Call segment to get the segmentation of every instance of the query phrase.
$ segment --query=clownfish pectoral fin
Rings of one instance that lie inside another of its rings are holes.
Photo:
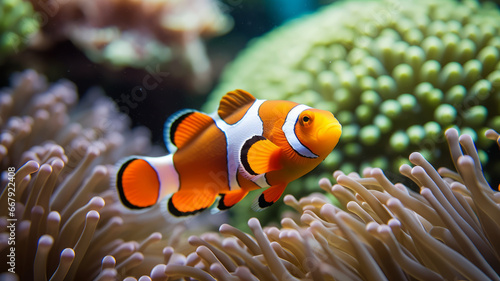
[[[255,211],[262,211],[263,209],[268,207],[275,203],[281,196],[286,188],[287,184],[278,184],[280,185],[275,185],[270,187],[264,191],[262,193],[254,202],[252,205],[252,209]]]
[[[214,189],[208,189],[205,191],[197,190],[193,190],[185,191],[181,190],[173,194],[171,198],[168,201],[168,209],[169,213],[176,217],[183,217],[193,215],[202,211],[206,209],[212,205],[215,201],[218,194]]]
[[[116,186],[121,200],[124,205],[130,208],[135,209],[147,208],[153,205],[158,201],[160,194],[160,184],[158,174],[154,167],[144,159],[132,157],[128,159],[121,165],[117,174],[116,182]]]
[[[240,157],[241,168],[251,177],[261,174],[280,169],[281,165],[279,161],[282,149],[264,137],[256,135],[247,140],[241,148]]]
[[[172,153],[186,144],[195,137],[197,136],[207,128],[214,123],[213,119],[208,115],[198,111],[187,109],[189,110],[182,110],[169,117],[165,124],[164,134],[164,140],[170,153]]]
[[[230,208],[243,199],[248,193],[248,191],[244,189],[237,189],[239,190],[234,190],[220,195],[219,203],[217,208],[220,210],[225,210]]]
[[[228,92],[225,96],[223,96],[220,102],[219,107],[217,112],[220,118],[224,119],[242,107],[254,102],[257,99],[249,93],[243,90],[238,89],[233,91]]]

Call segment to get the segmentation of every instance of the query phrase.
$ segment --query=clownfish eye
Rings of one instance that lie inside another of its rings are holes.
[[[301,125],[303,126],[307,126],[311,125],[311,124],[313,120],[313,118],[310,114],[306,113],[306,114],[301,115],[299,120]]]

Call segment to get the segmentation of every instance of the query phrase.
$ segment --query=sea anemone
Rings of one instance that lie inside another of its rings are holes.
[[[118,0],[90,1],[83,0],[61,1],[54,0],[40,1],[31,0],[32,4],[39,13],[43,23],[42,33],[44,40],[37,45],[43,47],[62,40],[69,40],[85,52],[88,57],[95,62],[111,65],[117,68],[128,66],[138,68],[161,64],[170,71],[179,77],[188,79],[193,85],[200,86],[206,83],[210,73],[210,63],[205,53],[204,39],[220,35],[231,29],[232,21],[230,17],[222,12],[216,1],[212,0],[181,1],[169,0],[140,1],[132,0],[116,1]]]
[[[156,155],[165,151],[151,145],[149,131],[141,126],[130,131],[128,117],[118,112],[114,103],[97,89],[90,90],[77,105],[78,97],[75,87],[71,82],[63,80],[49,85],[43,76],[30,69],[12,76],[11,87],[0,89],[0,166],[2,170],[0,204],[0,251],[2,276],[24,280],[64,280],[87,279],[108,280],[130,276],[137,277],[150,274],[156,264],[165,263],[164,247],[172,245],[182,252],[182,244],[178,239],[183,226],[167,223],[157,208],[146,212],[129,212],[122,206],[110,184],[116,160],[131,154]]]
[[[39,30],[39,23],[36,18],[33,8],[29,2],[18,0],[2,0],[0,4],[0,62],[4,60],[10,54],[16,53],[26,46],[32,35]]]
[[[487,2],[481,4],[473,0],[455,1],[451,0],[399,1],[386,0],[380,1],[339,1],[315,13],[292,21],[255,40],[224,71],[220,84],[212,93],[204,109],[211,111],[225,92],[238,88],[245,89],[259,98],[291,100],[332,111],[343,126],[343,133],[338,146],[322,165],[329,170],[360,171],[367,166],[397,171],[402,163],[408,163],[407,156],[414,151],[420,151],[428,160],[444,166],[452,164],[443,155],[446,151],[443,133],[448,127],[455,127],[462,133],[468,133],[476,141],[483,164],[488,160],[483,150],[490,144],[483,135],[487,127],[500,131],[500,111],[497,105],[500,98],[500,11],[495,4]]]
[[[223,236],[212,234],[191,237],[188,242],[197,247],[196,252],[187,257],[185,264],[166,264],[166,273],[206,280],[434,280],[500,280],[500,243],[497,238],[500,230],[500,193],[492,190],[483,176],[478,154],[471,137],[467,135],[458,136],[457,130],[451,129],[445,131],[452,159],[458,172],[443,168],[437,170],[419,153],[415,152],[408,157],[414,167],[404,164],[399,171],[421,189],[419,194],[401,183],[391,184],[380,168],[365,168],[362,177],[355,173],[346,175],[340,171],[333,173],[337,183],[333,185],[325,178],[319,181],[320,186],[339,200],[340,207],[330,204],[324,195],[316,194],[297,200],[290,194],[283,201],[302,215],[292,215],[282,220],[281,228],[271,227],[262,228],[258,220],[253,218],[248,221],[253,237],[229,225],[221,225],[220,232]]]
[[[485,135],[488,139],[496,141],[497,144],[500,148],[500,134],[493,130],[487,130],[485,134]]]

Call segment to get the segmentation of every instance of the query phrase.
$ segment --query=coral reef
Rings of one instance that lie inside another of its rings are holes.
[[[171,0],[138,1],[134,0],[117,1],[119,0],[93,1],[78,0],[72,1],[59,1],[55,0],[39,1],[31,0],[32,4],[42,16],[44,23],[42,30],[45,39],[41,46],[68,39],[85,52],[87,56],[95,62],[108,64],[118,67],[129,66],[138,68],[151,67],[158,64],[168,65],[173,74],[181,78],[190,77],[194,86],[202,87],[210,77],[210,63],[206,55],[203,39],[220,35],[228,31],[232,26],[232,21],[230,17],[222,12],[216,1],[212,0],[181,1]]]
[[[215,234],[189,237],[189,242],[197,247],[196,252],[184,259],[184,263],[170,262],[165,267],[165,273],[181,277],[186,276],[201,280],[411,280],[500,280],[500,243],[497,237],[500,230],[500,193],[492,190],[483,176],[478,154],[471,137],[467,135],[458,136],[457,129],[448,129],[446,135],[452,158],[458,173],[445,168],[435,170],[420,153],[414,152],[409,158],[414,167],[404,164],[399,171],[420,188],[420,193],[414,192],[401,183],[392,184],[379,168],[366,168],[361,178],[356,172],[346,175],[340,171],[333,173],[338,184],[332,185],[326,177],[319,182],[322,188],[340,200],[340,208],[329,203],[327,198],[320,194],[313,194],[298,201],[291,195],[285,196],[285,202],[302,215],[294,214],[282,220],[282,228],[270,227],[262,228],[258,220],[253,218],[248,221],[253,237],[229,225],[222,225],[219,232],[225,237]],[[490,131],[488,136],[498,138],[498,134]]]
[[[130,276],[138,277],[150,273],[156,265],[164,263],[170,248],[165,246],[176,246],[176,250],[180,251],[189,244],[178,241],[185,226],[166,223],[159,210],[155,209],[145,212],[130,212],[121,205],[115,191],[110,188],[110,181],[114,172],[114,164],[118,159],[131,154],[161,154],[166,152],[150,144],[150,132],[142,126],[130,131],[128,117],[118,112],[114,103],[97,89],[90,90],[77,105],[78,97],[74,84],[64,80],[52,84],[47,83],[43,76],[30,69],[12,76],[11,87],[0,89],[0,166],[2,170],[0,204],[0,270],[2,278],[26,280],[81,280],[84,275],[85,279],[108,280]],[[16,275],[8,273],[13,256]]]
[[[35,15],[33,8],[30,3],[22,0],[2,0],[0,4],[0,62],[3,61],[6,56],[17,52],[27,44],[33,34],[39,30],[39,23]]]
[[[490,144],[483,136],[486,127],[500,131],[500,112],[497,105],[500,98],[500,11],[494,3],[479,3],[473,0],[407,1],[346,1],[334,3],[320,11],[285,24],[252,42],[225,71],[219,85],[213,92],[203,110],[212,111],[223,93],[238,88],[247,90],[259,98],[291,100],[332,111],[343,125],[343,134],[338,146],[323,164],[330,170],[359,171],[368,166],[396,171],[402,163],[408,163],[407,156],[414,151],[418,151],[431,161],[444,166],[451,164],[446,157],[441,157],[446,150],[443,133],[449,126],[471,135],[478,145],[480,158],[486,163],[487,157],[483,150]]]

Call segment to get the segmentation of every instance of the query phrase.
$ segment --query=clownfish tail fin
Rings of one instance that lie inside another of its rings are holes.
[[[115,181],[119,196],[124,205],[132,209],[140,209],[152,206],[159,200],[160,190],[160,183],[158,173],[154,166],[143,158],[136,156],[125,159],[119,166]]]

